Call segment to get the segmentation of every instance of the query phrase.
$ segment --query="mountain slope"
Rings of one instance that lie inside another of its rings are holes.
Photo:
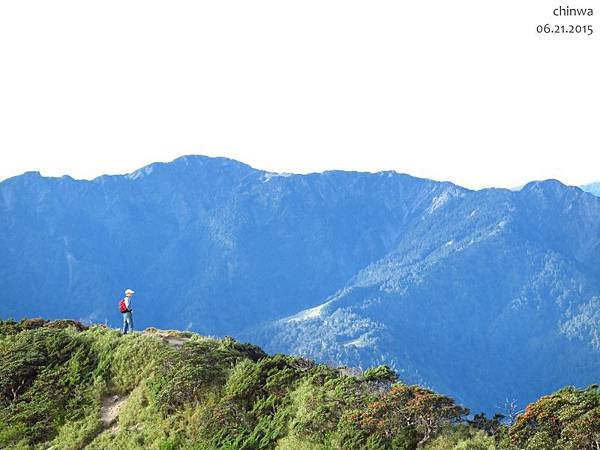
[[[104,176],[91,181],[76,181],[69,178],[45,178],[32,173],[0,183],[2,246],[0,257],[4,271],[0,279],[6,300],[0,311],[1,315],[58,317],[62,314],[99,321],[114,317],[115,305],[123,287],[134,286],[138,294],[141,325],[158,324],[169,327],[191,327],[215,334],[234,333],[243,327],[248,316],[262,321],[309,306],[332,293],[369,262],[383,256],[394,245],[405,224],[427,207],[431,198],[451,185],[390,173],[377,174],[330,172],[324,174],[281,176],[259,171],[232,160],[185,156],[169,164],[155,164],[127,176]]]
[[[581,385],[597,382],[600,366],[598,362],[598,316],[600,219],[597,201],[575,188],[567,188],[555,182],[529,184],[518,194],[507,191],[482,191],[472,194],[457,207],[436,211],[437,217],[417,224],[394,251],[363,269],[346,285],[319,307],[274,322],[249,334],[268,349],[275,348],[339,364],[368,365],[386,363],[398,370],[404,380],[428,384],[443,392],[450,392],[462,402],[490,411],[510,397],[523,403],[561,386],[565,379]]]

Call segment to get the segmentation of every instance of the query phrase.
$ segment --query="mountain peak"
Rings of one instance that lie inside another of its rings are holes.
[[[130,173],[125,175],[125,178],[132,180],[137,180],[161,171],[176,172],[195,172],[201,170],[229,170],[256,171],[251,166],[233,159],[222,157],[212,157],[201,155],[190,154],[181,156],[169,162],[155,162],[142,167]]]
[[[546,179],[548,180],[533,181],[526,184],[519,192],[526,194],[531,194],[541,198],[571,199],[582,194],[582,190],[579,187],[567,185],[556,179]]]
[[[548,189],[567,188],[571,187],[566,185],[557,179],[546,179],[544,180],[536,180],[526,183],[522,188],[522,190],[534,190],[539,189],[546,190]]]

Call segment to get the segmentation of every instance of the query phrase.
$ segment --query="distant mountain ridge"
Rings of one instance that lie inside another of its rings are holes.
[[[197,330],[205,334],[228,335],[250,339],[271,351],[286,351],[340,364],[366,365],[391,364],[407,382],[420,382],[478,409],[490,410],[508,396],[524,403],[567,384],[586,385],[597,381],[600,371],[598,334],[600,319],[600,198],[553,180],[529,183],[517,192],[504,189],[469,190],[450,183],[421,179],[394,172],[367,173],[334,171],[304,175],[268,173],[230,159],[186,156],[169,163],[156,163],[124,176],[104,176],[88,181],[68,177],[46,178],[32,172],[0,182],[0,317],[44,316],[118,322],[117,301],[125,287],[135,288],[134,317],[138,325]]]
[[[593,194],[597,196],[600,196],[600,182],[594,182],[596,183],[592,183],[581,186],[581,189],[585,191]]]

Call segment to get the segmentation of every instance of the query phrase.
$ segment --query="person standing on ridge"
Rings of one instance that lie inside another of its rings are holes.
[[[123,323],[122,334],[127,334],[127,332],[133,333],[133,324],[131,302],[135,291],[128,289],[125,292],[125,298],[122,299],[119,304],[119,309],[122,314],[123,318]]]

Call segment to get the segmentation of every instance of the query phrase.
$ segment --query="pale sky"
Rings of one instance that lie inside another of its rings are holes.
[[[91,178],[106,173],[127,173],[153,161],[168,161],[186,153],[232,157],[260,169],[301,173],[334,169],[374,171],[391,170],[475,187],[494,186],[513,187],[533,179],[556,178],[575,185],[600,179],[600,2],[573,0],[577,7],[596,7],[593,18],[555,18],[551,10],[562,3],[542,0],[283,1],[101,1],[39,1],[3,0],[0,4],[0,180],[33,169],[45,175]],[[536,24],[593,24],[595,33],[592,37],[572,35],[537,35]]]

